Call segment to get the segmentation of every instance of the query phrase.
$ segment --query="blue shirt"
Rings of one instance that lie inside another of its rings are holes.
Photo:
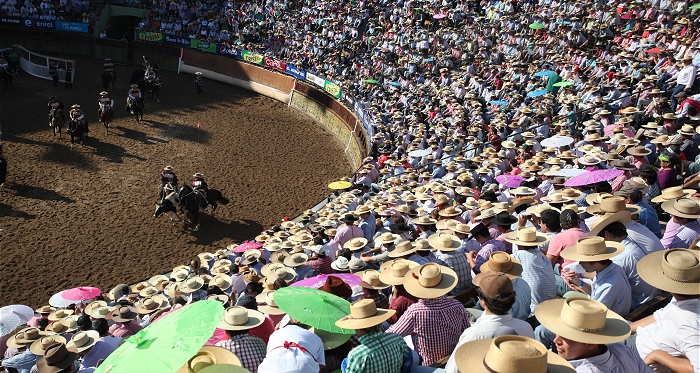
[[[514,249],[511,256],[520,261],[523,269],[522,278],[529,286],[531,290],[530,315],[533,315],[535,309],[539,303],[556,298],[557,294],[557,290],[556,281],[554,273],[551,269],[552,268],[551,261],[538,249],[524,250]]]
[[[575,368],[577,373],[597,373],[601,372],[620,373],[638,372],[641,373],[651,373],[655,372],[648,366],[647,366],[639,355],[623,344],[618,343],[614,344],[606,345],[607,350],[602,354],[587,358],[571,360],[568,361]]]
[[[591,298],[604,304],[609,309],[623,317],[627,315],[630,311],[631,305],[631,288],[624,270],[618,264],[612,263],[607,267],[596,274],[593,281]]]
[[[511,308],[510,313],[513,317],[518,319],[525,320],[529,317],[531,310],[530,311],[531,299],[531,290],[527,282],[521,277],[518,277],[514,280],[512,280],[513,285],[513,289],[516,294],[515,302]]]
[[[12,368],[17,369],[18,373],[29,373],[36,362],[42,356],[34,355],[28,348],[23,352],[10,358],[2,359],[2,366],[8,368]]]
[[[358,225],[363,232],[363,238],[367,239],[368,243],[372,243],[376,229],[376,219],[371,213],[367,218],[362,220]]]
[[[641,209],[638,215],[640,223],[648,228],[655,235],[660,238],[662,237],[661,232],[661,227],[659,219],[656,210],[647,203],[643,201],[640,201],[634,204],[640,207]]]
[[[627,237],[620,242],[625,246],[625,250],[620,254],[610,259],[619,266],[626,272],[631,289],[632,302],[630,308],[635,309],[658,294],[658,290],[645,282],[640,278],[637,269],[637,264],[639,260],[648,254],[647,250],[635,241]]]

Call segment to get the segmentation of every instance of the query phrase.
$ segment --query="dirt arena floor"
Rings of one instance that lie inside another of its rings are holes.
[[[4,152],[8,162],[8,178],[0,197],[0,306],[17,303],[41,307],[56,292],[76,286],[96,286],[106,291],[118,283],[132,283],[188,262],[198,252],[218,250],[231,243],[249,239],[286,216],[295,216],[327,195],[326,184],[351,173],[350,164],[343,154],[343,145],[327,130],[299,112],[271,99],[222,83],[205,80],[204,95],[197,97],[193,76],[164,71],[160,104],[147,98],[144,121],[139,124],[123,110],[129,79],[136,66],[117,66],[118,80],[110,94],[115,101],[115,119],[107,136],[97,118],[97,101],[101,87],[102,63],[79,58],[73,90],[24,74],[15,80],[11,91],[0,91],[0,119]],[[184,229],[182,221],[173,225],[167,217],[153,218],[160,172],[165,165],[174,165],[181,182],[190,181],[193,173],[201,171],[212,188],[218,189],[233,202],[218,209],[214,217],[209,210],[200,215],[201,226],[196,230]],[[81,104],[90,122],[90,136],[84,146],[71,151],[68,136],[54,137],[48,125],[47,104],[49,95],[56,95],[68,108],[75,103]]]

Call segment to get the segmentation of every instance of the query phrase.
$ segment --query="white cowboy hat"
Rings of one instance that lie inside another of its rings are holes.
[[[379,290],[387,288],[392,285],[382,282],[380,278],[380,274],[377,270],[368,269],[367,270],[356,272],[355,275],[359,276],[362,280],[359,285],[364,288],[373,289]]]
[[[431,247],[438,250],[442,252],[451,252],[455,251],[461,247],[461,241],[457,237],[451,234],[444,232],[431,235],[428,239],[428,242]]]
[[[458,279],[455,271],[449,268],[433,263],[428,263],[410,270],[404,278],[404,286],[408,293],[418,298],[427,299],[436,298],[446,294],[453,289],[457,285]]]
[[[101,94],[100,95],[104,96],[108,95],[108,92],[107,91],[103,91],[99,93]]]
[[[525,227],[527,228],[521,228],[514,232],[506,233],[504,236],[504,241],[515,244],[519,246],[529,247],[542,245],[550,241],[550,237],[543,233],[538,232],[533,228]]]
[[[393,259],[386,262],[381,265],[379,277],[382,282],[392,285],[399,285],[403,284],[404,278],[408,271],[419,266],[418,263],[405,259],[400,258],[396,259]]]
[[[205,175],[199,172],[197,172],[191,177],[199,178],[203,178],[204,176]]]
[[[264,314],[256,310],[246,309],[245,307],[233,306],[225,310],[222,321],[219,324],[217,328],[227,330],[244,330],[251,329],[262,324],[264,322],[265,318]]]
[[[67,348],[72,349],[77,352],[82,352],[90,348],[95,345],[100,338],[99,332],[92,330],[86,331],[81,331],[75,334],[71,339],[66,345]]]

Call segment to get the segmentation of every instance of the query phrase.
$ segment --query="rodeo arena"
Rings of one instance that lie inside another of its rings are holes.
[[[700,3],[682,0],[394,0],[95,0],[0,0],[0,299],[0,370],[6,373],[414,373],[433,372],[542,373],[549,372],[622,373],[654,372],[700,373]]]

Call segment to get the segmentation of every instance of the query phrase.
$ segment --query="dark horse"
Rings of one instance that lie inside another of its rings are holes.
[[[99,121],[104,125],[105,129],[105,135],[108,135],[108,131],[109,127],[112,117],[110,111],[110,107],[111,106],[107,105],[99,109]]]
[[[109,88],[110,82],[112,85],[112,89],[114,89],[114,85],[116,81],[116,72],[110,72],[106,71],[101,75],[102,85],[104,90],[108,90]]]
[[[9,67],[4,69],[0,69],[0,80],[2,80],[3,87],[7,89],[11,92],[11,87],[14,75],[15,76],[19,76],[19,73],[18,68],[11,68]]]
[[[146,88],[151,94],[151,100],[153,100],[155,94],[158,103],[160,103],[159,96],[159,92],[161,88],[162,84],[162,79],[159,77],[152,82],[145,82],[144,93],[145,93]]]
[[[223,196],[221,192],[215,189],[211,189],[206,197],[204,192],[200,190],[195,190],[187,184],[183,184],[176,196],[172,195],[168,196],[158,205],[153,217],[157,217],[164,212],[174,212],[176,209],[174,202],[179,202],[180,207],[183,212],[186,219],[188,212],[191,217],[191,224],[196,227],[199,223],[198,215],[200,210],[204,210],[207,206],[211,205],[214,212],[219,204],[226,205],[231,201]]]
[[[128,102],[128,107],[130,111],[134,116],[138,124],[139,121],[143,119],[143,113],[144,109],[143,104],[143,98],[135,100],[131,100],[129,97]]]
[[[50,126],[52,130],[54,137],[57,133],[62,138],[61,130],[61,126],[66,125],[62,115],[62,109],[58,108],[52,108],[50,115]]]
[[[86,133],[85,123],[79,123],[78,121],[72,120],[67,123],[67,127],[66,132],[70,135],[71,139],[71,149],[74,149],[74,144],[76,137],[79,141],[81,146],[83,145],[83,138]]]

